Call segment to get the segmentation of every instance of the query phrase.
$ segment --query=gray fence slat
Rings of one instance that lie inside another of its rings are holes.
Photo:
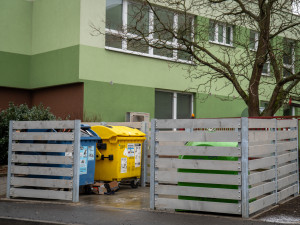
[[[290,120],[277,120],[277,128],[281,128],[294,127],[294,128],[298,126],[297,123],[298,123],[297,120],[292,120],[292,119]]]
[[[249,160],[249,170],[255,170],[257,169],[270,167],[274,165],[276,160],[275,156],[271,156],[273,157],[268,157],[259,159]]]
[[[172,156],[185,155],[206,156],[228,156],[237,157],[241,156],[241,150],[237,147],[222,147],[202,146],[161,146],[160,144],[157,148],[156,153],[160,155],[167,155]]]
[[[74,121],[71,121],[63,120],[61,121],[14,121],[13,124],[13,129],[74,129]]]
[[[52,167],[44,167],[26,166],[12,166],[11,171],[12,174],[29,175],[40,175],[59,176],[73,176],[73,168]]]
[[[277,149],[278,153],[288,150],[298,149],[297,148],[297,141],[287,141],[285,142],[278,142],[277,145]]]
[[[157,127],[158,129],[179,128],[240,128],[241,126],[241,119],[239,118],[235,118],[231,119],[192,119],[194,120],[188,119],[180,119],[172,120],[174,119],[158,120],[157,123]]]
[[[73,157],[71,156],[59,156],[41,155],[19,155],[13,154],[12,158],[12,162],[17,163],[37,163],[41,164],[45,163],[46,164],[73,164]]]
[[[41,144],[33,143],[35,144],[23,143],[13,143],[12,147],[12,151],[16,151],[33,152],[73,152],[74,148],[74,145],[72,144]]]
[[[280,155],[278,157],[278,163],[279,165],[293,160],[296,160],[298,156],[298,154],[295,150],[295,152],[291,152],[286,154]]]
[[[211,132],[195,131],[191,133],[186,132],[182,131],[161,131],[159,132],[158,132],[156,137],[158,142],[159,141],[172,141],[176,142],[181,141],[188,141],[209,142],[239,142],[240,140],[240,133],[232,131],[221,131]]]
[[[290,175],[286,177],[279,179],[278,180],[278,189],[283,189],[281,188],[286,187],[297,182],[298,177],[297,173]]]
[[[142,122],[83,122],[81,123],[86,124],[90,126],[103,126],[105,124],[112,126],[124,126],[131,127],[137,129],[141,129],[142,125]]]
[[[10,185],[11,177],[13,177],[13,175],[11,171],[12,166],[15,165],[11,162],[12,156],[12,146],[13,142],[12,138],[13,130],[13,121],[10,121],[9,124],[9,136],[8,157],[8,162],[7,175],[7,179],[6,196],[8,198],[10,198]]]
[[[285,166],[278,167],[278,177],[283,176],[292,172],[297,171],[298,167],[296,162],[294,163],[292,163],[288,165],[283,165]]]
[[[275,128],[276,126],[276,124],[274,120],[266,119],[251,119],[250,117],[249,122],[249,128]]]
[[[75,126],[74,135],[74,156],[73,175],[74,173],[73,180],[73,186],[72,201],[75,202],[79,202],[79,180],[80,172],[79,174],[80,166],[80,140],[81,136],[80,125],[81,121],[79,120],[75,120],[74,122]]]
[[[39,187],[58,188],[71,188],[72,190],[72,180],[54,179],[32,178],[14,177],[12,178],[11,179],[11,185],[18,186],[22,186]]]
[[[241,198],[241,194],[239,190],[232,189],[212,188],[192,187],[183,186],[163,185],[158,185],[156,188],[156,194],[167,195],[176,195],[187,196],[185,195],[196,197],[220,198],[225,199],[231,199],[240,200]]]
[[[264,155],[270,154],[275,152],[276,146],[273,144],[268,144],[264,145],[259,145],[249,146],[249,155],[250,157]]]
[[[278,193],[278,200],[279,202],[298,192],[298,184],[296,184],[292,186],[282,190],[279,192]]]
[[[268,193],[269,193],[275,190],[276,188],[276,182],[274,181],[271,182],[262,184],[249,189],[249,199],[252,199],[265,194]]]
[[[276,201],[276,193],[269,195],[265,197],[255,201],[251,203],[249,203],[250,214],[251,214],[258,211],[271,205],[275,203]]]
[[[237,171],[241,171],[241,165],[239,161],[229,161],[217,160],[219,161],[213,160],[200,160],[184,159],[164,158],[158,158],[156,161],[156,167],[163,168],[176,168],[193,169],[216,170]]]
[[[176,184],[179,182],[203,183],[218,184],[239,185],[241,185],[241,176],[239,175],[216,174],[194,173],[182,173],[178,172],[162,171],[157,171],[155,174],[155,180],[161,183],[165,183]]]
[[[72,191],[59,191],[49,190],[31,189],[13,188],[11,188],[10,190],[10,194],[12,197],[16,197],[35,198],[49,199],[66,200],[72,200]]]
[[[297,138],[298,134],[298,130],[281,131],[280,131],[281,130],[277,131],[277,140],[288,139],[292,139]]]
[[[249,185],[257,184],[258,183],[275,178],[275,169],[271,169],[266,171],[254,173],[249,175]]]
[[[198,211],[213,212],[224,213],[237,214],[241,214],[241,209],[240,205],[241,204],[212,202],[204,201],[181,200],[177,199],[159,198],[158,198],[156,201],[156,207],[162,209],[172,209],[193,210]]]
[[[266,141],[272,141],[276,139],[276,137],[275,132],[271,131],[249,131],[249,143],[253,142]]]
[[[63,141],[73,141],[74,139],[74,133],[72,132],[14,132],[13,135],[13,140],[42,140],[46,141],[50,140]]]

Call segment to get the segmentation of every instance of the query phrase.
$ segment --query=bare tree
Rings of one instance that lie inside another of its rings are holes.
[[[140,52],[146,51],[150,48],[155,54],[190,64],[188,71],[189,76],[197,85],[193,88],[197,91],[209,93],[226,89],[228,99],[235,95],[240,96],[248,107],[249,116],[273,116],[287,101],[290,97],[299,95],[300,68],[299,55],[300,17],[298,8],[300,4],[299,0],[155,0],[143,0],[134,2],[129,1],[127,8],[127,23],[122,23],[118,29],[110,29],[117,24],[107,19],[107,27],[106,31],[107,41],[125,40],[127,49]],[[92,24],[93,35],[104,34],[103,30]],[[267,102],[265,109],[261,112],[259,107],[260,99]],[[117,30],[117,33],[107,31],[111,30]]]

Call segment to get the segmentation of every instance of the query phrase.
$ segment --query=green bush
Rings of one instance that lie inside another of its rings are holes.
[[[49,120],[55,120],[56,118],[50,111],[49,107],[45,108],[41,103],[39,106],[34,106],[30,109],[27,104],[15,105],[12,103],[10,103],[8,108],[0,112],[0,165],[8,164],[7,163],[8,148],[9,128],[9,122],[10,120],[21,121],[26,121]]]

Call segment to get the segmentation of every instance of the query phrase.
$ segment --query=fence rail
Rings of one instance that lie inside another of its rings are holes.
[[[297,195],[299,190],[298,149],[298,120],[290,120],[234,118],[235,119],[202,119],[180,120],[152,120],[151,127],[151,154],[150,207],[154,209],[190,210],[236,214],[246,217],[256,212],[279,202],[293,195]]]
[[[80,120],[73,121],[11,121],[9,129],[9,150],[8,165],[7,188],[7,198],[17,197],[50,199],[69,200],[75,202],[79,202],[79,157],[80,135]],[[68,130],[68,132],[63,131]]]

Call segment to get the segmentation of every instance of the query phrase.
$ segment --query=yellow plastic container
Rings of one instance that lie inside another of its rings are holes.
[[[96,154],[97,158],[95,168],[95,180],[104,181],[118,181],[134,179],[139,179],[141,175],[142,146],[142,144],[146,138],[144,133],[136,129],[131,128],[123,126],[92,126],[91,129],[97,133],[102,140],[104,145],[97,147],[97,152]]]

